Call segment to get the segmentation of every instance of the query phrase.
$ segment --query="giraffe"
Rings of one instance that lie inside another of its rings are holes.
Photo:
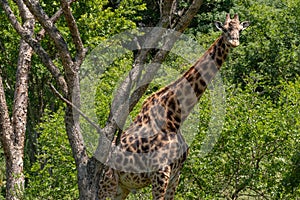
[[[101,181],[100,180],[98,199],[104,199],[109,198],[118,200],[125,199],[129,193],[152,184],[152,195],[154,200],[174,199],[175,192],[180,176],[180,172],[187,157],[189,149],[180,131],[180,127],[202,95],[213,78],[220,69],[231,49],[239,46],[239,38],[240,32],[250,26],[248,21],[240,23],[237,13],[231,20],[230,14],[227,14],[224,24],[219,21],[215,22],[215,26],[222,31],[221,35],[212,45],[180,78],[153,94],[145,100],[139,113],[135,119],[127,129],[122,133],[120,141],[118,145],[112,145],[111,154],[107,157],[105,172]]]

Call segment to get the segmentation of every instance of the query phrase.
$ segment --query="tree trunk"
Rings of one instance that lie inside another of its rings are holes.
[[[24,147],[27,117],[28,95],[28,76],[31,64],[31,59],[33,51],[31,47],[21,38],[18,59],[14,100],[11,119],[10,119],[5,97],[5,92],[2,83],[2,79],[0,79],[0,110],[1,114],[0,121],[0,138],[3,146],[6,164],[6,199],[11,200],[23,199],[24,185],[25,179],[23,171]],[[28,10],[20,1],[16,1],[19,8],[21,17],[24,22],[23,27],[27,30],[29,35],[33,35],[33,29],[35,20]]]
[[[6,199],[10,200],[19,199],[23,199],[24,185],[23,163],[24,153],[24,148],[26,125],[27,116],[28,94],[28,75],[31,62],[32,48],[23,40],[21,40],[17,73],[17,79],[16,83],[12,119],[9,118],[9,114],[6,103],[4,89],[1,81],[0,91],[1,95],[0,98],[1,104],[0,108],[1,114],[1,139],[3,146],[5,155],[6,167]]]
[[[68,137],[72,150],[73,155],[77,168],[78,187],[79,191],[80,199],[91,199],[88,187],[89,182],[88,177],[87,167],[88,161],[88,156],[84,145],[82,136],[80,132],[79,116],[75,109],[71,105],[67,105],[65,112],[65,122],[66,130]],[[72,102],[76,107],[80,108],[80,98],[79,81],[78,72],[69,72],[67,79],[67,83],[70,88],[68,96],[68,101]]]

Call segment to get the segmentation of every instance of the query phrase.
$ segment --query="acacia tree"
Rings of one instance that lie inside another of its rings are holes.
[[[73,156],[76,164],[78,177],[77,176],[80,199],[96,199],[98,191],[98,185],[103,166],[99,161],[93,157],[89,157],[84,142],[79,126],[80,91],[79,82],[79,71],[87,52],[80,35],[77,24],[70,7],[74,0],[69,1],[65,0],[60,0],[60,8],[54,16],[49,17],[38,1],[32,0],[19,0],[15,1],[23,21],[23,26],[16,16],[7,0],[1,0],[1,4],[11,24],[21,38],[21,42],[18,67],[13,110],[11,120],[9,117],[9,109],[5,100],[5,93],[0,75],[0,107],[1,139],[4,149],[6,162],[7,180],[6,191],[7,189],[7,199],[21,199],[24,186],[23,163],[25,133],[28,96],[27,90],[28,76],[31,54],[35,52],[54,78],[57,89],[53,88],[54,92],[67,103],[65,114],[65,125]],[[138,50],[129,76],[125,78],[117,91],[118,99],[114,99],[110,110],[117,111],[118,121],[124,122],[128,114],[122,113],[122,109],[115,109],[121,106],[125,100],[129,99],[129,110],[131,111],[146,90],[148,84],[142,84],[131,95],[130,91],[133,86],[142,82],[148,83],[152,80],[160,65],[151,66],[151,69],[144,67],[148,57],[152,56],[152,61],[156,63],[161,63],[168,53],[167,49],[171,48],[180,34],[167,40],[161,40],[164,34],[166,29],[171,28],[180,33],[185,30],[202,4],[202,0],[190,0],[186,6],[180,6],[176,0],[162,0],[158,3],[160,16],[156,26],[162,29],[156,29],[148,34],[145,41],[148,44],[155,44],[162,41],[163,48],[154,52],[149,49],[140,49]],[[41,44],[44,34],[47,34],[55,46],[62,67],[59,67],[51,58],[50,53],[45,50]],[[101,135],[105,135],[109,138],[113,138],[119,127],[115,119],[110,115],[104,128],[98,130]],[[68,44],[62,33],[54,23],[62,14],[64,17],[72,39],[72,44]],[[34,24],[38,22],[43,29],[38,34],[34,34]],[[74,49],[69,47],[74,46]]]

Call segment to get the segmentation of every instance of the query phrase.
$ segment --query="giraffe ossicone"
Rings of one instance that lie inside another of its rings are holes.
[[[228,13],[224,23],[219,22],[215,22],[216,27],[223,32],[221,35],[212,45],[181,77],[152,95],[145,100],[139,113],[135,119],[128,128],[124,130],[121,136],[119,144],[112,144],[111,150],[105,160],[106,168],[103,178],[99,184],[99,199],[126,199],[129,193],[146,186],[152,183],[152,195],[154,200],[174,199],[175,192],[177,187],[181,170],[188,154],[188,147],[181,133],[180,128],[212,80],[220,69],[232,48],[236,47],[240,44],[239,40],[240,32],[249,26],[249,22],[240,22],[237,14],[231,19]]]

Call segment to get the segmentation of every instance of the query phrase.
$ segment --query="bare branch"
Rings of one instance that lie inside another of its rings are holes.
[[[62,61],[63,65],[65,68],[69,73],[73,73],[73,63],[71,55],[68,49],[68,48],[67,44],[59,31],[54,24],[50,19],[46,13],[44,11],[40,5],[38,1],[32,0],[24,0],[24,2],[29,9],[30,11],[41,24],[45,30],[49,35],[54,42],[59,54]]]
[[[129,111],[131,111],[138,101],[139,99],[147,89],[148,85],[153,79],[156,73],[160,69],[160,65],[171,49],[180,35],[179,32],[183,32],[187,27],[199,9],[203,2],[203,0],[195,0],[181,19],[175,28],[176,32],[170,32],[163,45],[161,49],[156,54],[151,63],[156,63],[149,68],[148,67],[144,76],[139,80],[143,81],[138,83],[138,90],[134,91],[130,98],[130,102]],[[161,11],[161,19],[159,24],[163,25],[165,23],[161,23],[172,16],[172,12],[175,10],[176,2],[168,0],[169,1],[160,1]],[[173,24],[169,24],[170,27],[173,27]],[[171,23],[171,19],[169,19],[169,23]]]
[[[61,89],[65,94],[68,91],[66,81],[65,81],[63,76],[60,71],[55,65],[48,54],[42,47],[36,39],[32,38],[30,34],[21,26],[6,0],[1,0],[1,2],[2,6],[10,21],[14,28],[18,33],[34,50],[37,53],[44,64],[49,70],[52,75],[56,80]]]
[[[64,102],[71,106],[72,107],[87,121],[96,129],[98,133],[101,133],[102,131],[102,129],[96,124],[87,116],[75,105],[64,97],[63,96],[63,95],[59,93],[55,87],[51,84],[49,84],[51,89],[56,96]]]
[[[160,5],[160,13],[161,17],[160,20],[158,24],[159,27],[165,27],[163,28],[171,27],[171,23],[172,13],[176,5],[176,1],[174,0],[160,0],[159,7]]]
[[[84,48],[80,35],[76,22],[70,8],[70,3],[66,0],[61,0],[61,4],[63,12],[72,37],[73,42],[75,45],[77,52],[76,59],[81,61],[84,59],[86,51]],[[76,67],[80,66],[81,62],[78,66]]]
[[[63,11],[61,7],[50,19],[50,20],[54,25],[59,18],[60,18],[63,13]],[[44,36],[45,32],[45,29],[42,29],[38,34],[39,38],[38,40],[40,41]],[[68,2],[69,5],[77,0],[72,0]]]
[[[150,83],[154,78],[157,72],[160,68],[163,61],[168,54],[174,44],[180,35],[179,36],[177,31],[177,34],[169,34],[169,37],[168,37],[160,51],[157,52],[152,61],[151,67],[148,67],[144,76],[141,77],[140,80],[137,85],[137,89],[134,91],[130,97],[129,104],[129,112],[131,111],[144,93],[148,87]]]
[[[20,35],[24,35],[25,30],[23,28],[19,22],[18,21],[10,7],[7,1],[5,0],[1,0],[1,2],[3,9],[6,13],[6,14],[14,28],[15,28]]]
[[[63,13],[62,9],[60,9],[50,18],[50,22],[51,20],[53,24],[54,23],[60,18]],[[40,30],[37,34],[37,40],[40,41],[41,41],[41,40],[44,36],[46,32],[44,28]]]
[[[190,6],[184,15],[183,15],[175,26],[172,26],[176,31],[183,32],[187,27],[190,23],[193,18],[196,14],[203,3],[203,0],[193,0],[192,4]]]

